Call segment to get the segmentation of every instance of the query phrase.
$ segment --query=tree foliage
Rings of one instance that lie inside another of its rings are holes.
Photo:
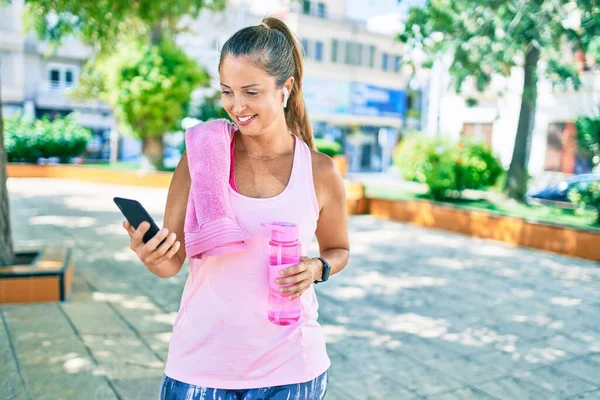
[[[467,79],[471,79],[478,90],[486,90],[494,75],[510,76],[514,67],[523,67],[524,73],[522,101],[513,155],[506,182],[508,195],[519,200],[524,200],[527,183],[527,167],[536,106],[538,73],[555,84],[579,88],[581,83],[575,63],[565,56],[565,49],[584,53],[600,63],[600,6],[596,0],[428,0],[423,8],[410,8],[404,31],[398,35],[398,39],[413,49],[421,50],[425,57],[421,65],[431,66],[434,60],[442,56],[448,56],[452,59],[449,70],[456,91],[461,92]],[[414,64],[415,60],[407,60]]]

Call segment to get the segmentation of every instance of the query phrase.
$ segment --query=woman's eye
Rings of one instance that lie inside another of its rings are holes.
[[[248,92],[246,93],[250,96],[256,96],[260,93],[256,92]]]
[[[222,95],[229,95],[232,93],[229,91],[222,91]]]

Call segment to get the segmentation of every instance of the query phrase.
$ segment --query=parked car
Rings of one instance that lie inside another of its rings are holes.
[[[591,174],[585,174],[575,175],[543,189],[529,194],[528,197],[542,200],[564,202],[569,202],[568,195],[570,190],[576,187],[585,187],[595,181],[600,181],[600,174],[593,173]]]

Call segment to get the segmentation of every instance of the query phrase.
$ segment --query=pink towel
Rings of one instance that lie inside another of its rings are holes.
[[[245,249],[249,235],[238,223],[229,201],[230,146],[233,135],[237,129],[235,125],[224,119],[220,119],[198,124],[186,130],[185,137],[189,171],[191,178],[191,184],[184,227],[186,252],[189,258],[201,258],[213,255],[229,254]]]

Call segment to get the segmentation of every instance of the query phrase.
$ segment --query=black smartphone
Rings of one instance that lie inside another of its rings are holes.
[[[150,223],[150,229],[145,234],[143,238],[143,242],[146,243],[160,231],[158,226],[143,206],[138,201],[131,199],[116,197],[113,200],[119,208],[125,217],[136,230],[140,224],[145,221]]]

